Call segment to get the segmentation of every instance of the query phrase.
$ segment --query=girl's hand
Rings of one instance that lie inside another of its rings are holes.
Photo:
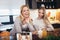
[[[26,35],[26,39],[29,40],[30,40],[30,36],[28,35]]]
[[[22,22],[24,24],[29,23],[29,18],[25,18]]]
[[[37,35],[38,31],[34,31],[34,32],[31,33]]]
[[[28,23],[32,20],[29,18],[27,18],[25,19],[26,23]]]
[[[26,17],[26,21],[25,19],[26,23],[29,23],[29,20],[31,19],[27,18]]]
[[[22,22],[23,25],[27,23],[26,22],[24,19]]]
[[[20,33],[19,36],[19,40],[22,40],[22,37]]]
[[[47,27],[45,28],[41,29],[47,31]]]

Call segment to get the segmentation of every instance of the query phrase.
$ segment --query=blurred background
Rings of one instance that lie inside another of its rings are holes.
[[[60,28],[60,0],[0,0],[0,31],[4,31],[5,30],[9,31],[13,28],[14,24],[15,18],[20,15],[20,9],[21,5],[24,5],[25,4],[29,6],[31,15],[30,15],[33,20],[37,17],[37,12],[38,14],[37,10],[41,5],[45,5],[46,11],[46,13],[50,22],[53,26],[55,28]]]

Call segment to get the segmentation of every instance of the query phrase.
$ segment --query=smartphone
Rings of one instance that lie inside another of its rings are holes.
[[[32,40],[32,33],[30,32],[25,32],[23,33],[18,33],[16,34],[17,40]]]

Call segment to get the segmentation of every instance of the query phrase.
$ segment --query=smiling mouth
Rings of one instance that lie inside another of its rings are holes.
[[[26,14],[24,15],[28,15],[30,14]]]

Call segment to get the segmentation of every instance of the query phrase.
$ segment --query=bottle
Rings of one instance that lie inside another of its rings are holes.
[[[46,7],[47,8],[48,8],[47,4]]]
[[[48,7],[51,8],[51,6]]]
[[[54,9],[54,4],[53,7]]]
[[[52,3],[54,0],[51,0]]]
[[[45,0],[40,0],[43,2]]]

